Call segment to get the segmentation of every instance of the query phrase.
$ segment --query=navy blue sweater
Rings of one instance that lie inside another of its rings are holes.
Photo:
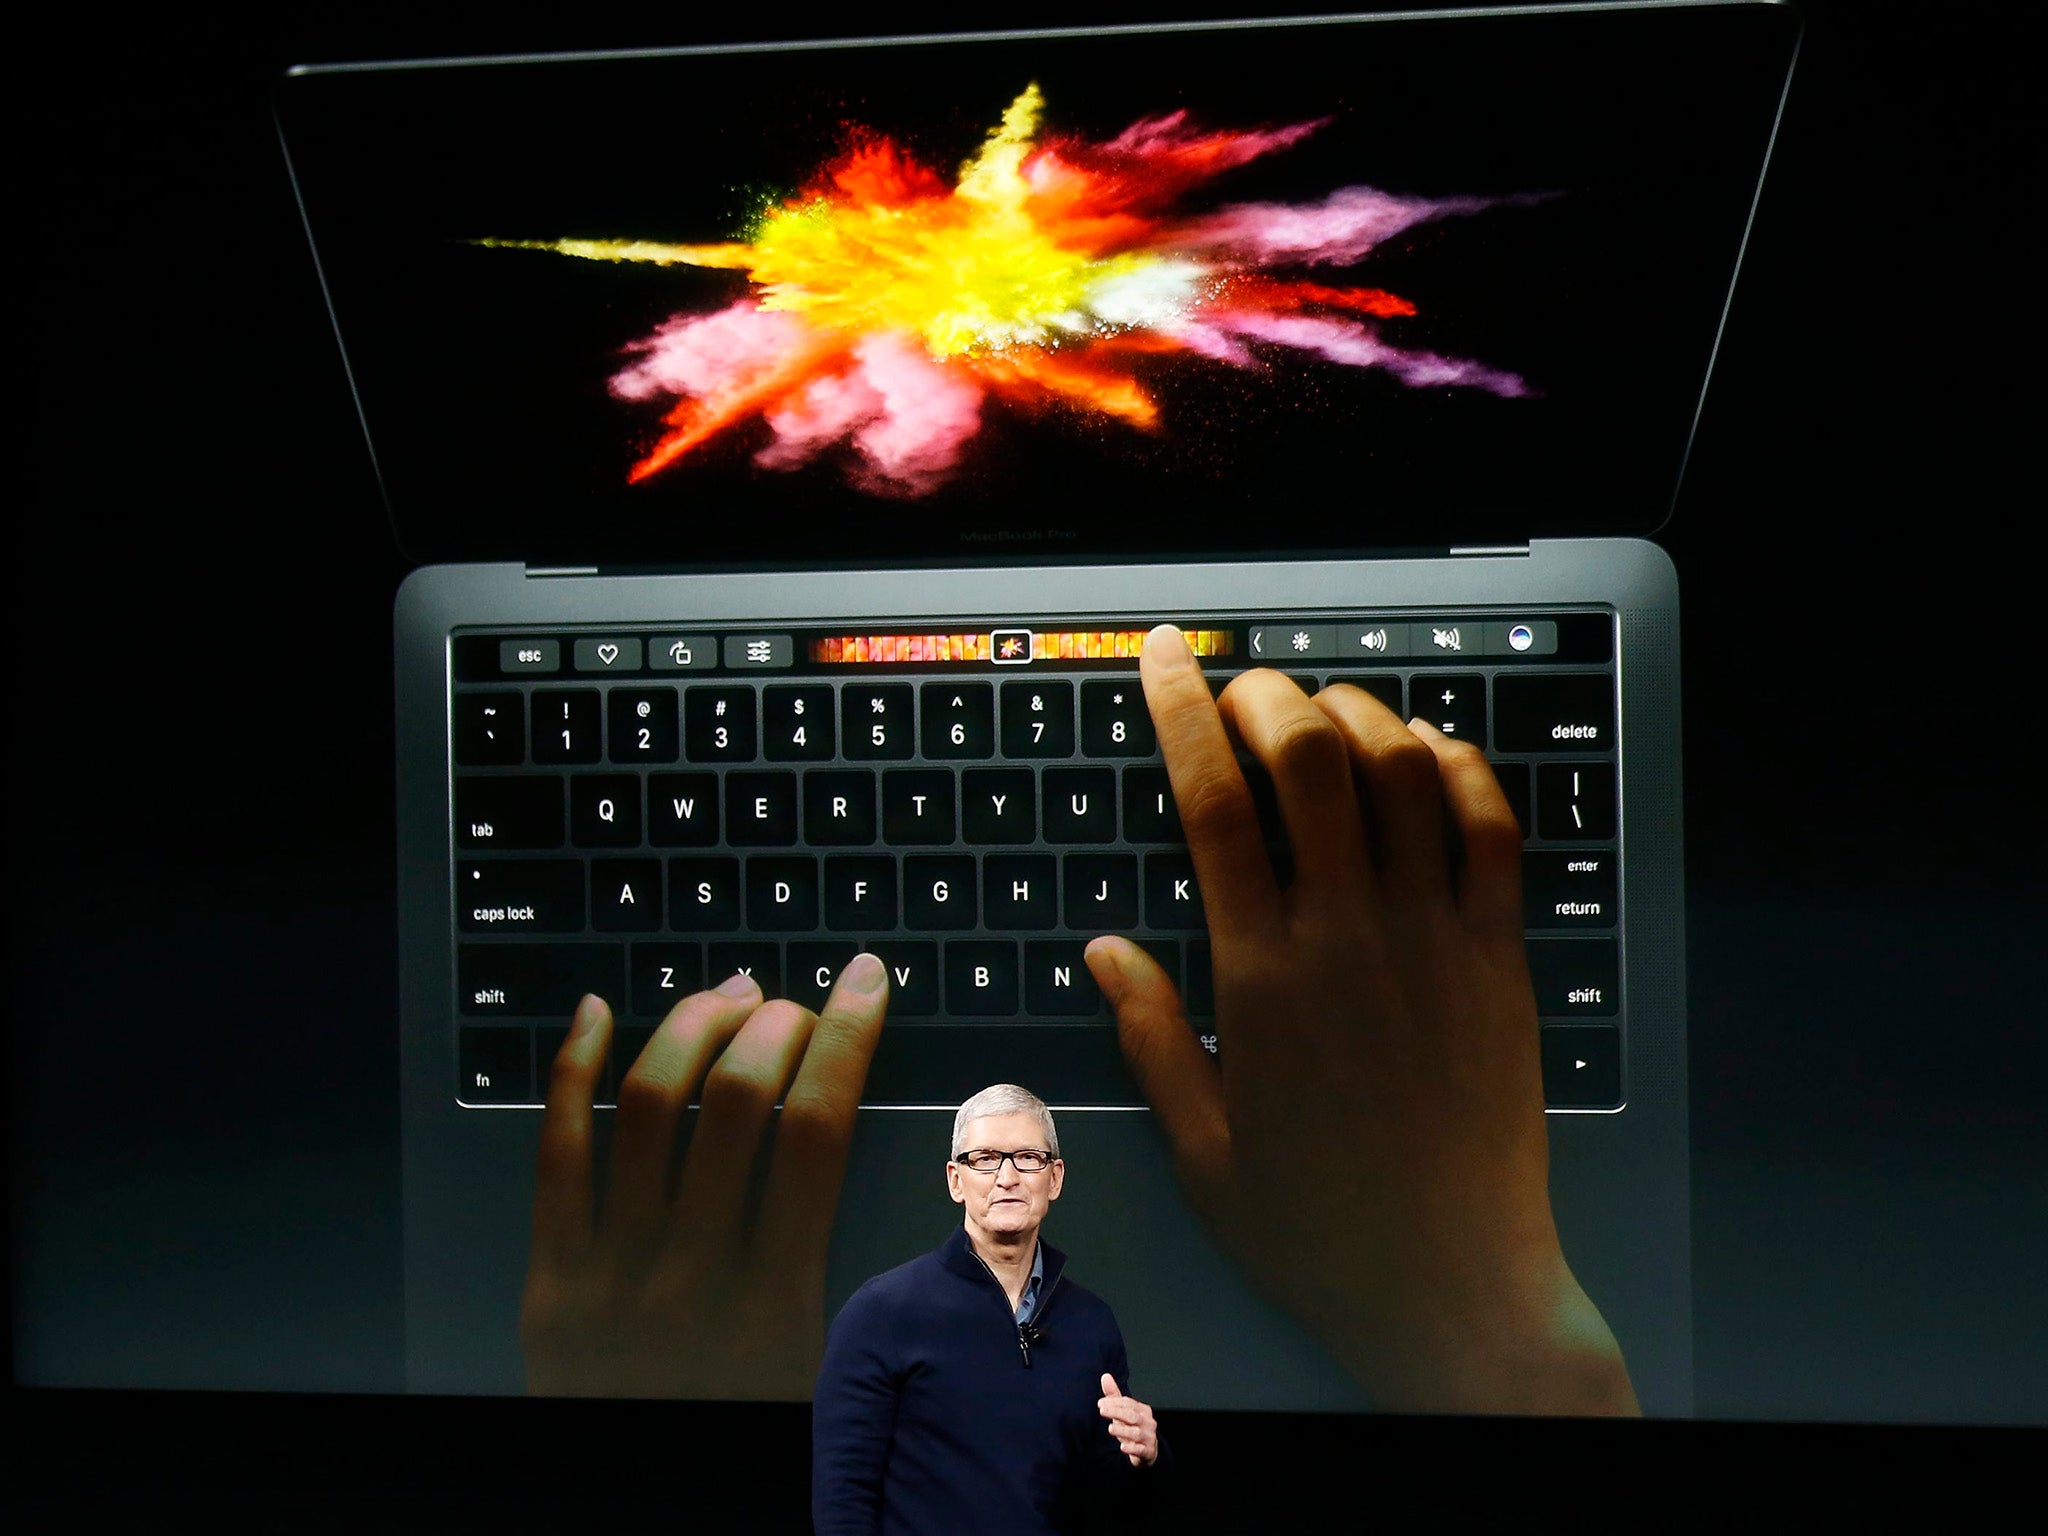
[[[958,1228],[940,1248],[869,1281],[849,1299],[830,1329],[813,1405],[813,1518],[819,1536],[1039,1536],[1078,1529],[1091,1487],[1114,1507],[1145,1498],[1164,1473],[1166,1452],[1150,1467],[1132,1468],[1097,1407],[1105,1371],[1130,1392],[1125,1346],[1112,1312],[1101,1299],[1064,1277],[1065,1255],[1044,1244],[1045,1280],[1034,1325],[1043,1335],[1026,1350],[1003,1288]]]

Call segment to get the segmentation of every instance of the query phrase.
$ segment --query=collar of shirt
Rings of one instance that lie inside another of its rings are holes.
[[[1022,1292],[1015,1319],[1020,1326],[1031,1321],[1038,1307],[1044,1273],[1044,1244],[1034,1243],[1034,1259],[1031,1273]]]

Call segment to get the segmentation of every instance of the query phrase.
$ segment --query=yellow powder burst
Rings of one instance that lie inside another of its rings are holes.
[[[1035,83],[1015,99],[946,195],[894,200],[817,196],[767,210],[748,243],[673,246],[643,241],[488,241],[484,244],[546,249],[588,259],[744,269],[760,289],[760,308],[797,313],[814,326],[856,335],[885,331],[917,336],[933,359],[1000,352],[1019,345],[1043,347],[1088,330],[1087,300],[1104,284],[1163,266],[1159,256],[1134,252],[1099,258],[1075,248],[1033,216],[1024,165],[1038,134],[1044,98]]]

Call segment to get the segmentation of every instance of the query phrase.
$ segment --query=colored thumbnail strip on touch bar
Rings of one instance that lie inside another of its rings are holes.
[[[896,634],[829,636],[809,641],[809,660],[824,663],[908,663],[950,661],[986,661],[1000,664],[1053,659],[1138,658],[1148,630],[1032,632],[1023,628],[971,634]],[[1191,629],[1182,631],[1192,652],[1198,656],[1220,656],[1235,653],[1235,631],[1223,629]]]

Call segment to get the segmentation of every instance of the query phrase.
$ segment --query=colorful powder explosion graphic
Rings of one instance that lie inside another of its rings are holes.
[[[1497,198],[1413,199],[1349,185],[1312,204],[1243,203],[1192,216],[1174,206],[1213,177],[1306,139],[1323,121],[1255,131],[1203,131],[1182,112],[1138,122],[1105,144],[1042,133],[1043,97],[1032,84],[951,183],[882,135],[862,133],[799,194],[763,212],[744,244],[674,245],[622,240],[480,241],[598,260],[733,269],[751,279],[747,296],[718,312],[677,315],[631,349],[638,359],[610,381],[624,400],[671,400],[662,437],[629,472],[635,482],[659,473],[739,423],[761,418],[773,434],[755,462],[779,470],[806,464],[837,443],[853,447],[852,476],[867,490],[914,497],[941,485],[958,467],[991,395],[1025,408],[1062,404],[1156,431],[1161,409],[1134,369],[1145,358],[1174,353],[1244,370],[1290,349],[1348,367],[1381,368],[1411,387],[1468,386],[1510,397],[1530,393],[1518,377],[1474,362],[1396,347],[1382,340],[1371,320],[1415,315],[1415,305],[1379,288],[1317,284],[1303,271],[1352,267],[1385,239],[1426,220],[1496,206]]]

